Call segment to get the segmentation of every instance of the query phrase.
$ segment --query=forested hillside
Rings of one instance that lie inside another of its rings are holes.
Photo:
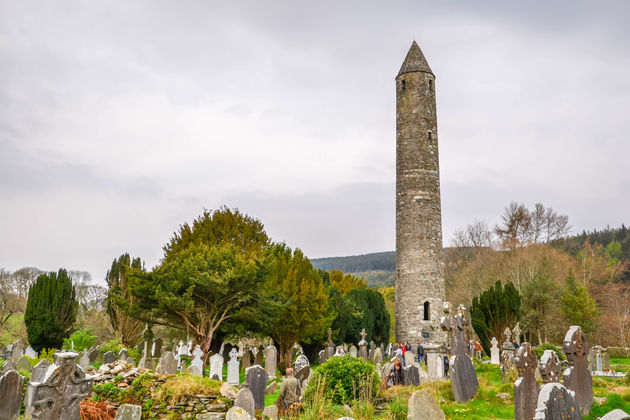
[[[388,251],[386,252],[372,253],[353,256],[320,258],[311,260],[313,266],[319,269],[331,271],[334,270],[340,270],[347,273],[362,273],[376,271],[395,271],[395,251]]]

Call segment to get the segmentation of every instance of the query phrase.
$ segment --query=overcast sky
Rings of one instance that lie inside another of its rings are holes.
[[[143,258],[149,268],[160,262],[161,249],[179,225],[196,217],[206,208],[235,207],[261,220],[272,239],[300,248],[310,257],[339,256],[395,249],[395,77],[413,39],[417,40],[436,76],[444,238],[447,245],[454,230],[478,218],[494,225],[510,200],[532,205],[538,200],[568,216],[575,231],[630,223],[630,141],[630,1],[437,2],[293,1],[0,1],[0,267],[14,270],[26,265],[48,270],[63,268],[89,271],[96,280],[102,280],[112,260],[124,252]]]

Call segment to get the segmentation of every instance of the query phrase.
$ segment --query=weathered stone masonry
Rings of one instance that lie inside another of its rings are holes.
[[[397,100],[396,119],[396,341],[415,343],[419,340],[446,343],[446,334],[440,330],[439,321],[445,296],[440,194],[438,147],[435,88],[435,77],[419,47],[414,41],[396,78],[396,96]]]

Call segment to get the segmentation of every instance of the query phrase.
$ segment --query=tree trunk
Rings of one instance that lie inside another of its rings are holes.
[[[278,343],[279,349],[278,348],[279,357],[279,361],[278,366],[279,370],[283,373],[285,372],[286,368],[291,367],[292,358],[291,357],[291,352],[293,345],[286,342]]]
[[[538,327],[536,331],[537,331],[538,343],[539,345],[543,344],[543,342],[541,336],[540,330]]]

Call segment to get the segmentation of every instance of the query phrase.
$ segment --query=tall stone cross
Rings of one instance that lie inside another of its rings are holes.
[[[529,420],[533,418],[536,412],[539,390],[539,386],[535,377],[535,373],[538,363],[537,358],[529,343],[524,342],[516,352],[515,363],[519,376],[514,383],[515,420]]]
[[[542,378],[543,384],[552,383],[559,383],[560,379],[561,363],[555,351],[548,349],[550,350],[545,350],[540,360],[539,369]]]
[[[520,336],[522,332],[520,328],[520,326],[518,322],[517,323],[512,332],[513,332],[514,337],[514,341],[519,344],[521,343],[521,339]]]
[[[465,306],[459,305],[457,314],[453,314],[452,306],[449,302],[445,302],[443,309],[446,315],[441,318],[440,324],[443,330],[448,332],[450,337],[451,357],[450,365],[451,371],[451,379],[453,394],[456,401],[461,402],[466,402],[473,398],[477,391],[479,385],[475,369],[473,364],[467,353],[467,340],[466,329],[468,322],[465,316]]]
[[[585,416],[589,413],[593,403],[593,391],[592,378],[591,374],[588,370],[588,363],[589,345],[587,339],[580,326],[571,326],[564,338],[563,346],[563,350],[567,358],[569,366],[564,372],[563,380],[566,388],[574,392],[579,408]]]
[[[366,360],[369,358],[368,348],[368,344],[366,340],[366,335],[365,328],[363,328],[361,332],[361,336],[362,338],[360,342],[358,343],[359,345],[359,357],[360,357]]]
[[[362,341],[365,341],[366,335],[367,335],[365,331],[365,328],[362,328],[362,330],[360,334],[362,338]]]

